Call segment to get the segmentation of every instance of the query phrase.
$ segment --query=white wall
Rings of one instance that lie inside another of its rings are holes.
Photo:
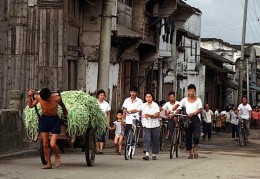
[[[89,62],[87,66],[86,73],[86,92],[89,93],[95,93],[97,90],[98,71],[98,63],[96,62]],[[108,99],[110,103],[112,99],[112,94],[113,86],[117,86],[118,82],[119,68],[119,64],[114,64],[110,63],[109,80],[109,94],[107,94],[107,101]]]
[[[194,14],[184,23],[183,28],[183,29],[197,36],[200,36],[201,34],[201,14]]]
[[[163,41],[163,35],[165,35],[165,28],[163,24],[165,23],[165,21],[162,17],[161,24],[161,35],[159,37],[159,49],[158,58],[167,57],[171,57],[171,51],[172,49],[171,44],[166,42],[167,41]],[[169,42],[170,42],[170,35],[168,41]]]

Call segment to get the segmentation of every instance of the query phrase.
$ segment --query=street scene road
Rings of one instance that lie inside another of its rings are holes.
[[[35,152],[21,156],[8,157],[0,159],[0,179],[26,179],[35,178],[44,179],[50,178],[57,179],[80,178],[96,179],[103,178],[123,179],[132,178],[142,179],[151,178],[160,178],[164,179],[173,178],[201,178],[205,179],[216,178],[228,178],[232,179],[249,178],[260,178],[259,169],[257,165],[260,161],[260,133],[256,130],[251,130],[252,135],[250,144],[244,147],[240,147],[237,141],[232,140],[230,134],[221,133],[213,135],[212,141],[201,141],[200,147],[199,158],[197,159],[187,159],[187,155],[183,148],[179,158],[170,159],[168,145],[166,145],[158,156],[158,160],[143,161],[142,148],[138,149],[134,159],[126,161],[123,155],[115,155],[115,148],[112,144],[112,140],[108,139],[106,148],[103,155],[96,155],[95,163],[93,167],[87,167],[85,161],[85,155],[80,151],[69,151],[63,154],[61,154],[62,164],[60,168],[54,168],[51,170],[43,170],[39,155]]]

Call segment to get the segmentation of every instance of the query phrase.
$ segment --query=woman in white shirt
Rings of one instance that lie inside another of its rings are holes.
[[[145,98],[146,102],[141,105],[139,109],[141,112],[142,119],[143,133],[143,149],[145,156],[142,158],[145,160],[149,160],[150,145],[151,147],[152,145],[152,159],[155,160],[157,159],[155,155],[159,153],[160,147],[159,137],[160,135],[160,125],[159,116],[160,110],[158,104],[153,101],[153,95],[150,91],[145,94]]]
[[[202,104],[201,99],[196,97],[196,86],[192,84],[191,83],[188,87],[188,97],[184,98],[180,101],[180,106],[185,109],[186,109],[186,112],[190,121],[190,123],[186,131],[186,149],[189,153],[188,159],[198,158],[198,147],[200,135],[200,114],[202,111]],[[193,140],[194,146],[194,150],[192,154],[192,138]]]
[[[97,100],[100,108],[102,112],[104,112],[107,116],[108,124],[107,122],[107,127],[110,127],[110,114],[111,108],[108,102],[105,101],[105,99],[106,95],[104,90],[99,90],[97,93]],[[96,153],[99,154],[103,154],[103,148],[104,148],[106,132],[104,132],[104,133],[100,135],[96,143]]]

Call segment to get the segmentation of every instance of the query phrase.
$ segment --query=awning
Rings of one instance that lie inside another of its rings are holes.
[[[188,38],[196,40],[200,39],[200,36],[197,36],[191,33],[184,29],[181,28],[177,30],[177,34],[178,33]]]
[[[217,66],[213,61],[209,59],[205,60],[206,59],[201,59],[202,64],[203,64],[208,67],[219,72],[224,73],[235,74],[235,73],[234,71],[227,69],[229,68]]]
[[[134,38],[141,38],[142,36],[142,35],[130,29],[123,25],[117,24],[116,27],[116,33],[117,31],[116,36],[119,37]]]
[[[227,73],[231,74],[235,74],[237,73],[231,70],[226,67],[223,67],[223,71],[224,69]]]
[[[229,80],[225,80],[225,84],[229,87],[235,90],[238,90],[238,84],[237,84],[233,81]]]
[[[233,65],[235,65],[235,63],[215,53],[209,50],[202,48],[200,48],[201,53],[201,57],[207,59],[211,59],[222,62],[223,63],[227,63]]]
[[[250,85],[249,88],[255,90],[256,92],[260,92],[260,87],[254,85]]]

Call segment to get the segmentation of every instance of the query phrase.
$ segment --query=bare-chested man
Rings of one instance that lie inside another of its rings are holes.
[[[49,139],[49,133],[51,132],[52,134],[50,142],[50,146],[52,149],[55,155],[55,167],[60,167],[60,157],[56,143],[56,142],[58,138],[58,134],[60,134],[61,130],[60,122],[59,118],[57,114],[59,104],[62,108],[64,117],[67,117],[68,112],[64,104],[61,100],[60,96],[51,93],[50,89],[46,88],[42,88],[40,92],[40,95],[36,95],[35,99],[31,98],[35,93],[35,91],[31,89],[28,93],[28,106],[31,108],[35,106],[39,102],[41,106],[43,113],[40,119],[39,125],[39,129],[41,133],[43,144],[44,153],[48,164],[41,169],[52,169],[50,154],[48,147]]]

